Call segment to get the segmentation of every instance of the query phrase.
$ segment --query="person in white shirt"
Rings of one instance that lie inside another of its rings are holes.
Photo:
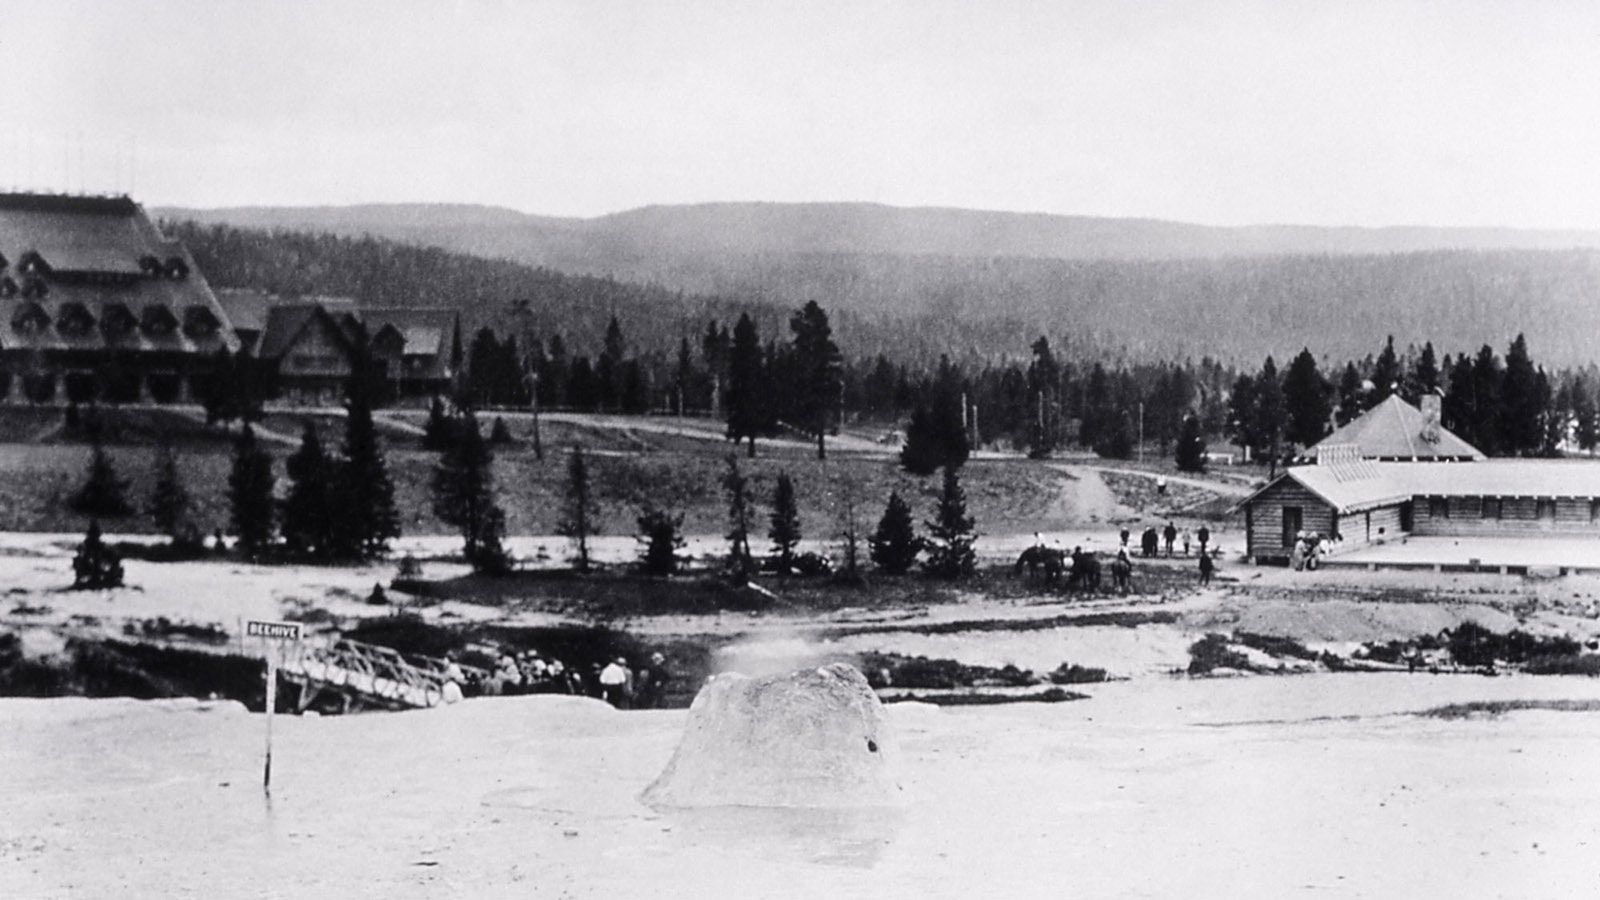
[[[598,679],[601,686],[601,698],[619,709],[626,709],[628,704],[627,685],[631,677],[624,657],[620,657],[607,664],[601,671]]]

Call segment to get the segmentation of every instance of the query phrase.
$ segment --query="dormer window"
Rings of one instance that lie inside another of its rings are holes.
[[[160,337],[172,334],[178,328],[178,322],[171,310],[164,306],[157,305],[146,307],[143,311],[140,322],[140,328],[147,335],[154,337]]]
[[[62,305],[59,310],[56,321],[57,331],[64,336],[73,337],[81,337],[87,334],[93,329],[95,322],[93,317],[82,303],[70,302]]]
[[[37,251],[29,251],[21,257],[19,269],[22,274],[30,276],[48,274],[50,270],[49,265]]]
[[[139,325],[138,321],[124,303],[113,303],[104,307],[100,322],[101,330],[108,340],[116,340],[133,332]]]
[[[20,292],[21,296],[26,299],[43,299],[49,292],[46,284],[41,278],[30,276],[24,279]]]
[[[12,328],[16,333],[24,335],[33,335],[41,333],[48,329],[50,325],[50,318],[41,305],[35,302],[28,302],[21,305],[13,316],[11,322]]]
[[[140,258],[139,263],[141,271],[146,277],[155,278],[163,277],[165,271],[162,262],[156,257],[152,255],[146,255]]]
[[[177,281],[186,278],[189,273],[188,265],[180,257],[169,257],[165,263],[165,273],[167,277]]]
[[[220,330],[221,324],[211,310],[203,306],[190,306],[185,309],[183,327],[184,333],[191,338],[199,338],[214,335]]]
[[[6,256],[2,253],[0,253],[0,270],[4,269],[10,264]]]
[[[16,282],[10,276],[0,276],[0,299],[10,299],[16,296],[19,292],[19,288]]]

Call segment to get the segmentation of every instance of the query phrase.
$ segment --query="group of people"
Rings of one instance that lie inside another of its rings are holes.
[[[656,708],[662,705],[669,676],[664,655],[658,651],[651,655],[647,665],[631,668],[626,657],[620,656],[603,666],[594,663],[593,682],[599,692],[592,694],[619,709],[643,709]]]
[[[1316,570],[1319,566],[1322,555],[1329,549],[1327,540],[1317,532],[1302,531],[1297,532],[1290,554],[1290,564],[1295,571]]]
[[[470,680],[465,677],[460,666],[453,661],[448,664],[445,674],[447,701],[470,695],[490,696],[552,693],[596,697],[621,709],[658,707],[662,704],[669,677],[664,654],[655,651],[644,666],[631,667],[626,656],[619,656],[604,663],[594,662],[586,674],[566,665],[560,659],[544,657],[538,650],[527,650],[514,654],[501,654],[496,666],[486,674]]]
[[[1165,554],[1168,558],[1175,556],[1180,548],[1183,556],[1188,557],[1196,539],[1201,557],[1207,556],[1211,534],[1209,528],[1203,523],[1193,535],[1187,527],[1180,530],[1170,519],[1160,532],[1154,525],[1147,527],[1141,535],[1140,554],[1146,558],[1160,557],[1163,541],[1165,546]],[[1120,533],[1120,554],[1126,554],[1131,536],[1130,530],[1124,527]]]

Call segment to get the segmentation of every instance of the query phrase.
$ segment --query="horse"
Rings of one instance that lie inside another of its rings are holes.
[[[1113,587],[1125,596],[1131,589],[1132,563],[1125,556],[1119,555],[1110,564]]]
[[[1101,564],[1092,552],[1089,553],[1078,551],[1072,555],[1072,562],[1066,583],[1067,589],[1079,588],[1086,593],[1099,590],[1101,583]]]
[[[1027,547],[1019,556],[1013,570],[1019,575],[1026,565],[1030,579],[1038,575],[1042,568],[1044,580],[1048,583],[1054,583],[1065,567],[1065,556],[1062,550],[1039,545]]]

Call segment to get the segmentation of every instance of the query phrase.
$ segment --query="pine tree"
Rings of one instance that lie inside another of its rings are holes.
[[[1130,459],[1133,455],[1136,441],[1133,422],[1126,411],[1112,413],[1100,426],[1099,436],[1092,449],[1098,456],[1111,459]]]
[[[1197,417],[1191,415],[1184,418],[1175,452],[1175,464],[1180,471],[1191,472],[1204,472],[1206,467],[1206,446],[1201,434],[1200,423]]]
[[[1476,438],[1476,446],[1488,456],[1497,456],[1504,452],[1514,452],[1513,448],[1506,448],[1504,437],[1507,432],[1503,425],[1503,397],[1504,377],[1501,362],[1490,346],[1485,344],[1481,348],[1470,370],[1472,378],[1471,397],[1472,432]]]
[[[342,453],[344,458],[334,479],[337,519],[341,526],[334,536],[334,555],[370,559],[386,553],[390,541],[401,536],[400,514],[396,505],[394,484],[387,470],[386,456],[373,420],[371,382],[353,378],[347,387],[345,431]]]
[[[1254,377],[1248,374],[1241,374],[1235,381],[1230,392],[1227,416],[1224,432],[1238,446],[1247,450],[1253,450],[1257,446],[1256,423],[1257,392]]]
[[[288,495],[283,504],[281,518],[281,534],[290,553],[327,558],[333,551],[333,536],[339,529],[339,517],[335,512],[334,484],[337,469],[324,450],[314,424],[308,421],[305,425],[299,449],[286,460],[286,473],[291,482]]]
[[[430,403],[429,415],[424,427],[424,433],[422,443],[423,449],[438,452],[446,449],[456,440],[455,429],[459,422],[447,415],[443,398],[435,396]]]
[[[85,538],[73,560],[74,578],[73,588],[95,590],[123,586],[124,573],[120,558],[116,551],[104,543],[98,520],[91,519]]]
[[[607,410],[617,410],[622,404],[624,393],[624,369],[626,346],[618,319],[612,315],[605,332],[603,349],[598,358],[595,370],[598,385],[600,407]]]
[[[778,572],[787,576],[792,572],[795,549],[801,539],[801,527],[793,483],[787,472],[780,472],[777,478],[768,534],[773,543],[773,552]]]
[[[756,326],[747,314],[742,314],[735,327],[728,360],[727,415],[727,437],[736,443],[748,439],[748,456],[754,458],[756,437],[767,429],[767,400],[765,388],[763,359]]]
[[[641,567],[646,574],[660,576],[670,576],[678,571],[680,563],[676,552],[684,546],[680,535],[683,518],[681,514],[674,515],[648,505],[638,517],[639,539],[645,547],[641,559]]]
[[[753,568],[749,544],[750,510],[748,494],[748,480],[740,471],[736,455],[730,454],[727,458],[727,470],[721,482],[728,499],[729,521],[730,529],[726,536],[730,543],[729,567],[736,577],[747,577]]]
[[[189,519],[191,500],[182,480],[174,448],[169,443],[162,443],[157,450],[154,485],[146,510],[155,525],[170,538],[174,545],[198,545],[201,541],[199,531]]]
[[[976,569],[974,520],[967,513],[964,492],[960,484],[958,469],[945,466],[942,488],[935,519],[926,523],[930,538],[928,542],[929,558],[923,564],[929,573],[941,578],[955,579],[971,575]]]
[[[1600,405],[1597,401],[1594,385],[1581,373],[1574,377],[1572,388],[1572,407],[1575,430],[1574,436],[1579,448],[1593,455],[1596,444],[1600,442]]]
[[[1280,461],[1282,437],[1286,423],[1286,411],[1282,386],[1273,359],[1269,356],[1255,379],[1256,399],[1254,426],[1257,451],[1269,457],[1269,474],[1275,476],[1277,466]]]
[[[1508,455],[1534,455],[1540,452],[1545,441],[1541,426],[1548,404],[1548,383],[1541,396],[1540,376],[1528,353],[1525,337],[1519,333],[1512,343],[1505,359],[1505,368],[1501,383],[1501,446]]]
[[[730,352],[731,340],[727,327],[720,327],[715,320],[708,323],[707,333],[702,340],[702,353],[711,382],[708,404],[711,414],[715,415],[725,410],[724,393]]]
[[[69,505],[75,512],[96,517],[121,517],[132,513],[132,508],[126,497],[127,481],[118,477],[114,464],[99,439],[95,436],[85,482],[69,501]]]
[[[1079,435],[1079,446],[1092,448],[1103,443],[1104,435],[1116,426],[1116,415],[1112,400],[1109,378],[1102,364],[1096,363],[1091,370],[1084,392]]]
[[[1441,403],[1441,416],[1443,425],[1467,443],[1482,449],[1475,427],[1475,395],[1476,375],[1473,360],[1462,352],[1449,368],[1447,383],[1448,387]]]
[[[1399,389],[1403,374],[1394,343],[1394,337],[1390,335],[1373,368],[1373,379],[1374,388],[1368,399],[1368,408],[1376,407]]]
[[[463,415],[458,429],[459,439],[441,455],[433,474],[432,487],[434,513],[443,521],[458,528],[464,539],[463,557],[479,572],[496,574],[509,569],[509,562],[501,542],[504,532],[504,513],[496,503],[492,467],[493,457],[470,411]]]
[[[1327,424],[1331,414],[1330,392],[1328,384],[1319,371],[1315,359],[1307,347],[1293,360],[1283,379],[1282,391],[1287,413],[1286,438],[1302,448],[1307,448],[1319,442],[1328,432]]]
[[[229,492],[232,528],[237,537],[237,545],[246,558],[256,559],[271,545],[275,530],[273,491],[275,482],[270,454],[258,446],[252,429],[247,423],[235,443],[235,453],[229,479]]]
[[[493,421],[489,440],[490,444],[504,445],[512,442],[512,437],[506,423],[502,417],[496,416]]]
[[[589,538],[597,532],[586,460],[582,448],[575,446],[568,458],[566,493],[563,515],[557,526],[557,533],[572,540],[575,552],[574,566],[577,572],[589,572],[591,565]]]
[[[1047,458],[1057,448],[1060,428],[1060,393],[1061,369],[1052,352],[1047,338],[1041,335],[1031,347],[1033,358],[1027,372],[1028,419],[1029,423],[1027,444],[1030,458]]]
[[[798,418],[816,435],[818,460],[826,459],[825,437],[833,422],[840,401],[842,357],[831,336],[831,329],[826,312],[814,301],[810,301],[790,318],[790,328],[793,335],[793,355],[799,378],[797,386]]]
[[[1338,403],[1335,422],[1341,427],[1358,417],[1364,408],[1362,401],[1363,380],[1359,371],[1353,362],[1348,362],[1340,378],[1338,386]]]
[[[1426,342],[1410,378],[1411,392],[1407,399],[1415,403],[1424,395],[1438,391],[1442,385],[1441,373],[1435,351],[1431,342]]]
[[[911,507],[895,492],[891,492],[883,514],[874,533],[869,539],[869,555],[874,564],[886,572],[893,574],[902,574],[908,571],[914,563],[921,549],[921,541],[916,537]]]
[[[913,474],[929,476],[942,467],[961,467],[970,456],[970,447],[961,417],[959,382],[952,372],[947,370],[934,388],[927,403],[917,403],[908,426],[900,456],[901,467]]]
[[[855,479],[845,476],[839,479],[837,483],[840,500],[840,537],[842,541],[843,557],[843,568],[840,574],[841,578],[851,582],[860,581],[860,553],[863,540],[857,513],[859,485]]]

